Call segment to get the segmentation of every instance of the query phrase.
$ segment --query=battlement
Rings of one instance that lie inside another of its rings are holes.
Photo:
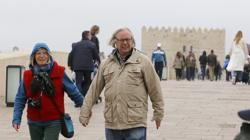
[[[193,28],[185,27],[187,28],[179,27],[181,28],[176,27],[170,28],[172,27],[166,27],[168,28],[162,27],[151,27],[151,26],[147,28],[148,27],[144,26],[142,28],[142,32],[146,33],[147,32],[153,32],[170,33],[178,34],[187,33],[196,33],[205,34],[210,33],[215,34],[213,33],[220,34],[224,34],[225,30],[223,29],[217,29],[219,28],[215,29],[211,28],[210,29],[204,28],[205,29],[200,28],[196,28],[192,27]]]

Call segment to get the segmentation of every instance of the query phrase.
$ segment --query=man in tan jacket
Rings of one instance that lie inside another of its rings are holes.
[[[155,121],[157,130],[159,128],[164,115],[164,105],[162,93],[160,85],[160,81],[149,58],[134,48],[135,46],[135,41],[131,31],[127,28],[122,28],[115,31],[110,41],[110,45],[115,48],[112,53],[107,59],[102,62],[96,75],[87,93],[83,106],[82,106],[79,119],[82,125],[86,127],[92,114],[91,109],[104,88],[105,104],[105,109],[104,113],[105,121],[105,132],[107,140],[146,140],[147,115],[148,105],[148,97],[150,97],[154,111],[152,120]]]

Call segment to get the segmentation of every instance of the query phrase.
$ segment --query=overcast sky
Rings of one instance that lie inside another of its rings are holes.
[[[112,34],[117,28],[125,26],[131,28],[135,36],[137,44],[137,48],[140,48],[141,42],[141,29],[143,25],[155,27],[168,27],[213,28],[226,29],[226,46],[229,46],[235,34],[238,30],[242,30],[246,41],[250,43],[250,21],[249,17],[250,11],[250,0],[0,0],[0,34],[1,38],[0,45],[0,51],[4,52],[9,51],[15,46],[23,49],[28,48],[32,48],[36,42],[46,42],[52,50],[63,51],[70,51],[72,42],[80,41],[82,30],[88,30],[92,25],[96,24],[100,26],[102,32],[98,35],[100,42],[100,49],[106,53],[110,53],[111,47],[107,43]]]

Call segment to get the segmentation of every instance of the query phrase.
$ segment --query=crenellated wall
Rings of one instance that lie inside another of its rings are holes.
[[[221,64],[222,64],[224,59],[225,53],[225,29],[211,29],[203,28],[205,29],[197,28],[181,28],[173,27],[175,28],[167,27],[168,28],[163,27],[159,28],[160,27],[151,28],[153,27],[148,27],[148,28],[144,26],[143,28],[142,26],[142,51],[148,55],[151,59],[151,54],[154,49],[156,48],[156,45],[159,41],[162,45],[162,49],[164,49],[167,55],[168,67],[167,75],[168,79],[175,79],[175,72],[172,66],[176,52],[179,51],[183,53],[185,55],[187,55],[191,48],[195,54],[197,61],[197,66],[199,69],[199,57],[204,50],[209,54],[212,48],[214,52],[217,56],[217,57]],[[185,46],[186,50],[185,50],[183,46]]]

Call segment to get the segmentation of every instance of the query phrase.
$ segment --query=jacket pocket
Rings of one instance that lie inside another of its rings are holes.
[[[104,79],[106,84],[110,82],[114,73],[114,70],[110,69],[112,70],[105,70],[103,74],[104,75]]]
[[[138,86],[142,76],[141,75],[141,69],[139,68],[135,68],[133,69],[129,69],[128,71],[128,75],[127,79],[128,77],[127,81],[129,85],[134,85]]]
[[[134,102],[128,102],[128,122],[137,122],[142,120],[143,118],[143,104],[142,102],[138,102],[132,101]]]
[[[113,121],[113,117],[112,112],[113,114],[112,104],[111,103],[107,103],[105,104],[104,117],[106,122],[111,123]]]

